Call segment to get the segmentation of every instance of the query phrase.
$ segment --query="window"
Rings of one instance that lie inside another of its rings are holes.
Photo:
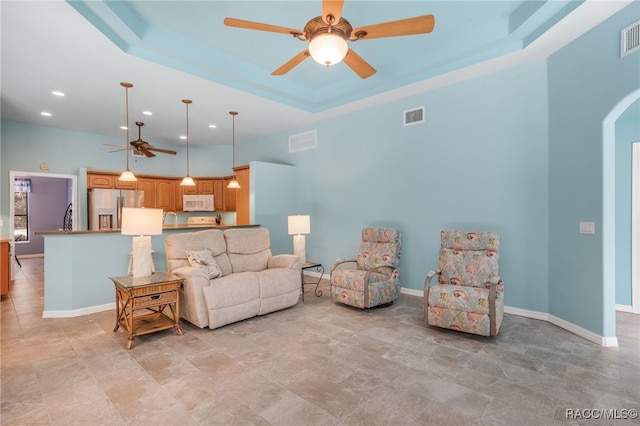
[[[14,241],[19,242],[28,242],[29,238],[28,225],[29,225],[28,214],[28,192],[14,192]]]

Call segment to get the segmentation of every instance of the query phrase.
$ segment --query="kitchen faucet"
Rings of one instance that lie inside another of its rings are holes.
[[[167,215],[173,215],[174,217],[174,225],[177,225],[177,215],[175,212],[172,211],[168,212],[164,212],[163,215],[163,220],[162,222],[164,226],[165,220]]]

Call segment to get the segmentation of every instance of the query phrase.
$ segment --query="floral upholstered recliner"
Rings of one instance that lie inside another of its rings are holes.
[[[494,232],[469,232],[453,230],[441,232],[441,246],[439,258],[439,268],[429,272],[425,281],[424,296],[424,319],[430,325],[486,336],[495,336],[498,332],[503,319],[504,287],[499,272],[499,235]],[[431,287],[431,279],[438,274],[438,281]]]
[[[397,229],[374,227],[369,227],[362,230],[362,238],[359,249],[357,259],[338,259],[331,268],[330,275],[331,297],[335,301],[363,309],[381,305],[390,304],[398,297],[401,289],[398,266],[400,258],[401,236],[401,231]],[[354,263],[356,269],[345,269],[345,266],[353,267]]]

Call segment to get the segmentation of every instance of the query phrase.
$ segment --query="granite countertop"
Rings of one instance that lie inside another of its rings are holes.
[[[239,225],[231,225],[223,224],[219,225],[201,224],[192,225],[184,224],[179,224],[175,225],[163,225],[163,231],[168,230],[183,230],[206,229],[218,229],[241,228],[248,228],[259,227],[259,224]],[[39,231],[35,232],[35,235],[70,235],[93,234],[120,234],[120,230],[102,230],[98,231],[94,230],[88,231],[72,231],[56,230],[54,231]]]

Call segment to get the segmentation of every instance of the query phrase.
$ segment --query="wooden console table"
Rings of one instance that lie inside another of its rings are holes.
[[[182,336],[182,331],[179,325],[179,316],[178,289],[183,280],[166,272],[155,272],[151,276],[135,278],[131,276],[109,277],[115,283],[116,299],[116,324],[114,332],[121,326],[127,330],[128,334],[127,348],[131,349],[136,336],[174,328],[177,334]],[[151,311],[141,315],[134,315],[135,311],[144,310]]]

